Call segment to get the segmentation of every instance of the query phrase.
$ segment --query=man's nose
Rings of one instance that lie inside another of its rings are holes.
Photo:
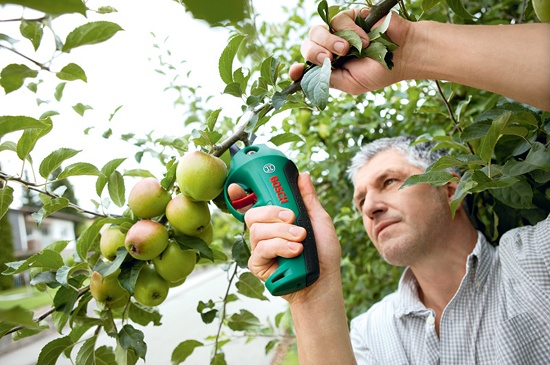
[[[365,200],[363,204],[362,210],[363,214],[366,214],[370,219],[374,218],[381,213],[386,212],[387,206],[381,195],[374,192],[370,192],[365,196]]]

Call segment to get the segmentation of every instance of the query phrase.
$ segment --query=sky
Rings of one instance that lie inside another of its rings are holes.
[[[187,133],[182,128],[182,110],[174,107],[174,95],[164,90],[168,83],[166,78],[155,71],[158,50],[152,47],[154,42],[166,43],[172,54],[172,60],[185,60],[182,71],[192,70],[188,82],[202,87],[206,95],[217,95],[209,101],[210,108],[224,107],[224,113],[236,116],[234,97],[221,94],[224,85],[218,74],[218,59],[227,43],[228,33],[224,28],[210,28],[205,22],[194,20],[177,2],[169,0],[145,1],[111,0],[107,3],[119,11],[105,16],[88,12],[88,20],[79,14],[64,15],[54,22],[54,28],[62,40],[75,27],[87,21],[106,20],[118,23],[124,30],[102,44],[75,48],[67,55],[62,55],[53,60],[51,70],[58,70],[70,62],[77,63],[86,71],[88,82],[74,81],[67,84],[60,104],[51,98],[53,90],[60,80],[45,71],[39,75],[44,79],[36,95],[24,87],[6,95],[0,87],[0,115],[24,115],[37,118],[46,111],[57,110],[62,115],[53,117],[54,128],[50,134],[40,140],[33,153],[36,171],[43,157],[60,146],[83,151],[65,163],[90,162],[100,168],[113,158],[128,157],[121,169],[143,168],[149,169],[160,178],[163,171],[160,164],[145,160],[140,165],[132,158],[136,151],[130,144],[119,139],[120,134],[131,132],[142,136],[154,130],[153,136],[176,135]],[[92,210],[93,206],[89,199],[99,199],[95,193],[95,177],[76,177],[71,179],[82,207]],[[48,60],[52,52],[53,41],[49,33],[45,32],[43,44],[35,55],[29,41],[23,39],[17,45],[17,49],[41,61]],[[295,1],[291,0],[275,2],[257,0],[254,4],[260,16],[266,16],[275,21],[282,15],[280,8]],[[21,162],[13,152],[3,151],[0,155],[1,167],[13,174],[20,174]],[[21,11],[18,7],[0,7],[0,19],[37,16],[32,10]],[[0,50],[0,69],[11,63],[25,63],[21,58],[4,50]],[[78,102],[93,107],[82,117],[70,109]],[[0,23],[0,33],[17,34],[16,23]],[[104,1],[89,0],[86,5],[91,9],[106,5]],[[113,129],[113,137],[107,139],[100,137],[107,128]],[[28,103],[33,99],[52,100],[48,103]],[[91,125],[88,135],[84,135],[83,130]],[[109,121],[110,116],[121,106],[113,118]],[[15,134],[5,139],[17,138]]]

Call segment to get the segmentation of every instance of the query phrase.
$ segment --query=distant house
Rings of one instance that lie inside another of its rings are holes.
[[[8,218],[11,225],[13,238],[14,254],[16,260],[22,260],[27,258],[33,254],[38,252],[50,244],[57,241],[64,240],[68,240],[71,242],[67,248],[72,252],[76,238],[75,233],[75,227],[80,218],[74,215],[60,212],[56,212],[43,219],[39,227],[32,216],[37,210],[37,208],[24,206],[22,207],[8,210]]]

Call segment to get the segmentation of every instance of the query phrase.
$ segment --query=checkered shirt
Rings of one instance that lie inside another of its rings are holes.
[[[410,269],[405,270],[397,291],[373,306],[365,313],[352,320],[350,333],[355,354],[358,365],[373,364],[397,365],[402,364],[477,364],[550,365],[550,216],[536,225],[514,229],[503,235],[497,248],[491,246],[482,234],[478,232],[478,240],[466,263],[466,273],[456,293],[443,312],[440,323],[440,338],[436,335],[434,311],[425,307],[418,298],[416,279]]]

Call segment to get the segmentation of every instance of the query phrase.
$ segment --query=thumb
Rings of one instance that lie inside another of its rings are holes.
[[[321,219],[325,219],[328,217],[329,221],[330,218],[324,209],[319,200],[310,177],[309,173],[301,173],[298,178],[298,186],[303,200],[309,216],[311,220]]]

